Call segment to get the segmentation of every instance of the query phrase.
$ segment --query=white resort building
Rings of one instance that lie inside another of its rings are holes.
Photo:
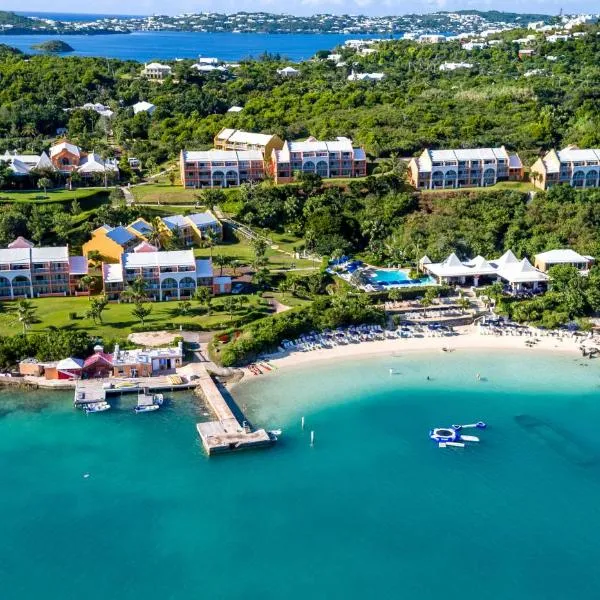
[[[79,284],[81,277],[88,274],[88,262],[83,256],[69,256],[68,246],[56,247],[36,247],[23,237],[19,237],[5,249],[0,249],[0,299],[7,300],[18,298],[33,298],[51,296],[62,296],[84,294],[88,295],[88,291],[81,289]]]
[[[483,148],[436,150],[425,149],[418,158],[411,159],[408,166],[411,185],[419,189],[438,189],[472,187],[486,187],[494,185],[499,181],[512,180],[522,180],[524,171],[523,166],[517,153],[509,154],[505,147],[501,146],[497,148]]]
[[[594,261],[593,256],[582,255],[571,249],[556,249],[541,253],[536,254],[534,258],[534,264],[536,268],[547,273],[549,269],[557,265],[569,265],[574,267],[583,273],[588,272]]]
[[[172,69],[169,65],[163,64],[156,62],[146,63],[141,73],[145,77],[149,79],[161,81],[172,74]]]
[[[512,292],[521,292],[526,290],[540,291],[546,288],[549,278],[547,274],[535,268],[526,257],[520,260],[509,250],[499,258],[487,261],[483,256],[478,256],[470,260],[462,261],[453,252],[442,263],[432,263],[426,256],[421,259],[419,266],[426,273],[434,277],[438,283],[442,284],[477,287],[500,281]]]
[[[192,297],[198,287],[207,286],[215,293],[225,293],[230,291],[232,280],[214,282],[212,263],[211,259],[196,259],[192,250],[174,251],[156,251],[150,244],[142,244],[133,252],[124,253],[118,264],[104,263],[102,267],[105,292],[110,300],[118,300],[122,292],[140,276],[146,283],[146,291],[149,299],[157,301],[183,299]]]
[[[540,158],[532,165],[530,177],[535,186],[544,189],[560,184],[565,184],[578,188],[595,188],[600,186],[600,148],[594,149],[581,149],[573,145],[558,151],[550,150],[544,157]]]

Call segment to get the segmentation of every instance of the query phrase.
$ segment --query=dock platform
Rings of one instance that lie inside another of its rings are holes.
[[[196,427],[206,452],[210,455],[232,452],[238,450],[271,446],[275,440],[265,429],[254,430],[247,425],[240,424],[232,409],[204,366],[199,374],[198,387],[217,419],[213,421],[198,423]]]
[[[113,378],[107,379],[101,379],[79,380],[76,384],[74,396],[74,406],[79,407],[94,402],[107,401],[107,396],[112,395],[130,393],[137,393],[146,391],[151,392],[171,391],[195,388],[198,384],[197,380],[185,381],[179,384],[172,383],[168,376],[157,376],[155,377],[138,378],[134,380]]]

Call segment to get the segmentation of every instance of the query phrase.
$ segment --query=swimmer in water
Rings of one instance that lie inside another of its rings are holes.
[[[477,373],[476,376],[477,381],[480,381],[481,379],[481,377],[479,373]]]

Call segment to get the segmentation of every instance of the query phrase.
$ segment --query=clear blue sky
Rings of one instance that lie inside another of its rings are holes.
[[[107,13],[120,14],[176,14],[180,12],[192,12],[211,11],[231,13],[244,10],[250,12],[262,10],[273,12],[283,12],[300,15],[319,13],[335,13],[380,15],[433,12],[437,10],[477,9],[484,10],[492,9],[519,12],[557,14],[562,6],[565,13],[586,12],[600,12],[600,5],[597,0],[533,0],[527,3],[517,0],[427,0],[414,4],[398,0],[288,0],[283,3],[279,0],[168,0],[97,0],[92,3],[75,3],[68,5],[53,5],[46,0],[0,0],[0,8],[5,10]]]

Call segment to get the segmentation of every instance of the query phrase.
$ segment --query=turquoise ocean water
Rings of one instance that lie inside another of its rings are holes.
[[[161,32],[135,32],[131,34],[85,35],[0,35],[0,43],[15,47],[27,53],[34,54],[33,45],[46,41],[59,39],[67,42],[75,51],[63,56],[94,56],[127,60],[148,61],[155,59],[196,58],[200,55],[219,58],[224,61],[235,61],[251,57],[257,57],[264,53],[278,54],[291,60],[297,61],[309,59],[319,50],[331,49],[349,39],[382,37],[381,35],[305,34],[268,34],[252,33],[244,34],[159,31]]]
[[[397,598],[432,599],[450,595],[518,600],[599,598],[600,524],[600,363],[566,356],[519,353],[456,353],[449,354],[395,355],[281,370],[237,387],[233,394],[256,424],[285,429],[281,443],[274,449],[206,459],[193,428],[203,411],[190,396],[174,395],[169,406],[155,414],[133,415],[131,396],[108,413],[87,416],[72,409],[69,394],[0,392],[0,597],[4,600],[39,598],[133,599],[244,598]],[[440,450],[427,437],[428,428],[483,419],[490,424],[478,446]],[[309,446],[310,429],[315,431],[316,446]],[[514,417],[524,415],[530,420],[519,425]],[[299,428],[302,415],[306,417],[306,431]]]

